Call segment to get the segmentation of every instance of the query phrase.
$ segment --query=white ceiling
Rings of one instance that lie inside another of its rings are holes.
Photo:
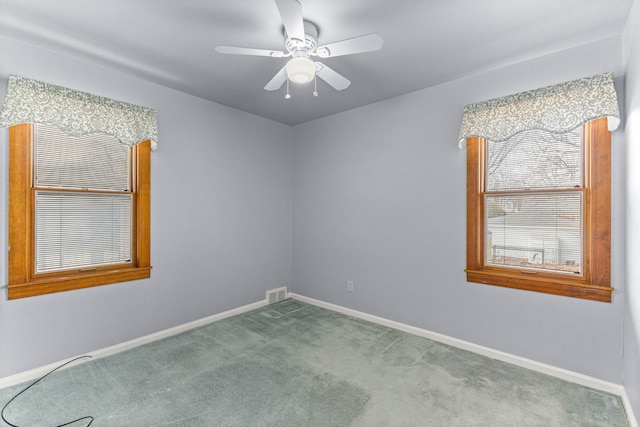
[[[312,96],[313,86],[292,86],[292,99],[284,100],[285,89],[269,93],[262,88],[284,64],[286,59],[218,54],[214,49],[217,44],[283,50],[282,24],[274,0],[0,0],[0,34],[78,56],[184,92],[290,125],[297,124],[452,80],[477,72],[579,45],[621,33],[634,0],[301,0],[305,18],[318,25],[320,45],[375,32],[385,40],[381,51],[324,59],[325,63],[352,81],[350,88],[339,92],[318,80],[318,98]]]

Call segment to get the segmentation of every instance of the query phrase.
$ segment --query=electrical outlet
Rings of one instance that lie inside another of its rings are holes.
[[[354,291],[354,282],[350,280],[348,280],[347,283],[347,291],[352,292]]]

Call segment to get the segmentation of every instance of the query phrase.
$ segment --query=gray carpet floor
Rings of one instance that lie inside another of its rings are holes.
[[[86,416],[94,417],[93,426],[433,426],[628,426],[623,406],[618,396],[578,385],[426,339],[289,299],[284,301],[107,357],[90,361],[54,373],[13,401],[4,413],[7,420],[18,426],[55,426]],[[0,390],[0,407],[21,389],[23,385]],[[88,420],[71,424],[75,427],[87,425]]]

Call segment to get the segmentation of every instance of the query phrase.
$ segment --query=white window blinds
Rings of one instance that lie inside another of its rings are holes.
[[[80,189],[127,191],[131,190],[130,179],[129,148],[121,144],[114,137],[103,134],[93,134],[80,137],[74,137],[67,135],[53,126],[40,125],[34,126],[35,138],[35,186]]]
[[[564,134],[555,134],[543,131],[525,131],[501,142],[487,141],[487,158],[484,199],[485,213],[485,264],[504,267],[553,271],[558,273],[581,274],[583,263],[583,241],[584,195],[582,126]]]
[[[35,209],[35,273],[75,269],[84,269],[131,262],[133,197],[131,190],[131,166],[130,149],[111,136],[95,134],[77,138],[68,136],[56,128],[46,125],[34,125],[34,162],[33,166]]]
[[[85,193],[37,191],[35,196],[36,204],[36,260],[35,273],[41,273],[61,270],[89,268],[108,265],[127,263],[131,261],[131,225],[132,199],[131,195],[115,195],[95,193]]]

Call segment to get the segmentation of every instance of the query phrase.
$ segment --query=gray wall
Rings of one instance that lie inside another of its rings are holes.
[[[467,104],[609,71],[616,73],[618,93],[622,96],[622,68],[621,37],[606,40],[465,78],[301,125],[293,128],[293,288],[297,293],[405,323],[609,381],[622,384],[622,318],[624,295],[624,150],[622,130],[613,136],[613,246],[612,279],[615,290],[612,304],[469,283],[465,279],[465,220],[466,153],[456,147],[463,107]],[[355,292],[346,292],[346,280],[354,280]]]
[[[628,289],[625,302],[624,319],[624,350],[625,388],[632,403],[635,415],[640,419],[640,262],[640,194],[640,3],[636,0],[630,15],[624,36],[626,67],[625,96],[626,124],[627,174],[626,191],[626,227],[627,231],[626,240],[627,279]]]
[[[159,150],[152,154],[151,245],[152,279],[10,301],[3,295],[0,299],[0,377],[101,348],[263,299],[267,289],[291,285],[291,128],[190,96],[85,62],[44,50],[0,36],[0,99],[4,99],[7,75],[16,74],[153,108],[158,112]],[[0,128],[0,241],[6,242],[8,130]],[[7,254],[4,243],[0,251],[0,277],[7,278]]]

